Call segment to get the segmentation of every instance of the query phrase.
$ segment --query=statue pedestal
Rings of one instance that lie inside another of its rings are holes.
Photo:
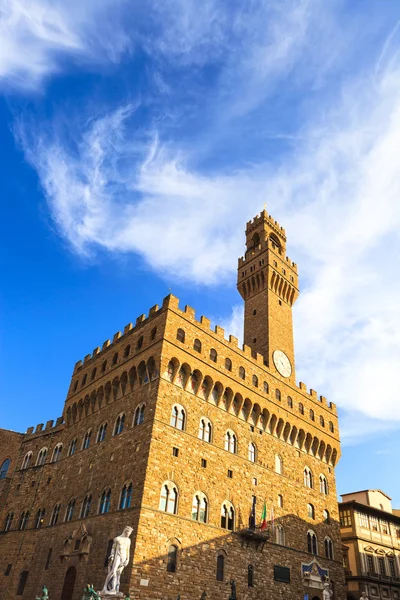
[[[99,594],[99,595],[102,600],[118,600],[122,598],[122,600],[125,596],[122,592],[110,591],[103,590],[97,593]]]

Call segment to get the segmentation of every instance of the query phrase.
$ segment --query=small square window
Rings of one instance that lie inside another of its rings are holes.
[[[253,343],[256,343],[257,339],[258,338],[253,338]]]
[[[277,261],[273,261],[274,267],[277,267]]]
[[[233,478],[233,471],[228,469],[227,476],[229,478]]]
[[[207,466],[207,460],[203,458],[201,460],[201,466],[202,468],[206,468]]]
[[[254,426],[250,426],[250,431],[253,432],[254,432]]]
[[[32,481],[31,483],[31,487],[34,487],[35,485],[35,481]]]
[[[5,576],[9,576],[12,569],[12,564],[8,564],[6,569],[4,573]]]
[[[256,477],[253,477],[252,480],[253,485],[256,486],[258,485],[258,481]]]
[[[255,308],[253,311],[253,315],[254,317],[257,313],[257,311]]]
[[[279,301],[279,305],[282,305],[282,301],[280,299]]]
[[[174,446],[172,452],[173,456],[178,457],[179,453],[179,448],[175,447]]]

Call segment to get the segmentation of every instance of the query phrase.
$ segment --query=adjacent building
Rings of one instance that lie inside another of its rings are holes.
[[[25,434],[0,431],[0,460],[1,470],[0,597],[4,600],[33,598],[46,582],[52,600],[79,600],[88,581],[100,589],[105,579],[110,545],[126,524],[133,528],[131,558],[122,578],[122,590],[136,600],[171,600],[180,594],[183,600],[198,600],[205,590],[208,600],[230,597],[229,579],[235,579],[238,598],[259,600],[274,598],[321,600],[324,583],[331,582],[335,600],[345,600],[345,587],[335,477],[340,448],[336,407],[303,383],[296,384],[292,318],[292,307],[298,295],[298,268],[286,255],[286,231],[264,211],[246,226],[246,251],[238,266],[238,289],[245,304],[244,347],[220,327],[210,328],[210,319],[196,316],[192,307],[179,308],[178,299],[171,295],[142,316],[75,365],[61,418],[28,429]]]
[[[391,499],[383,492],[379,490],[365,490],[347,494],[341,496],[342,501],[339,505],[340,523],[341,534],[344,547],[344,558],[348,600],[358,599],[363,591],[371,600],[386,599],[398,600],[400,596],[400,573],[399,568],[400,546],[400,511],[392,510]]]

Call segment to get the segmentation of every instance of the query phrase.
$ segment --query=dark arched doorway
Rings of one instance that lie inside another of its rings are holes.
[[[65,576],[64,581],[63,587],[61,595],[61,600],[72,600],[73,593],[76,579],[77,572],[75,567],[71,565],[68,569]]]
[[[317,596],[315,596],[311,599],[314,600],[319,600],[321,599]]]

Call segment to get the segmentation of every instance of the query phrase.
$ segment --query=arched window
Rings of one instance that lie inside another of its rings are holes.
[[[119,509],[126,509],[130,507],[131,506],[132,492],[132,483],[128,483],[123,486],[121,493]]]
[[[170,423],[170,425],[180,430],[184,430],[186,422],[186,415],[185,411],[183,407],[179,405],[174,405],[172,408]]]
[[[210,422],[207,418],[203,417],[200,421],[199,430],[199,439],[200,439],[207,442],[211,442],[212,436],[212,426]]]
[[[232,363],[231,359],[227,358],[225,360],[225,369],[229,371],[232,371]]]
[[[100,443],[104,441],[106,436],[107,427],[107,423],[103,423],[99,428],[97,436],[97,443]]]
[[[94,367],[91,374],[91,380],[93,381],[96,375],[97,369],[98,368]]]
[[[36,466],[41,466],[45,464],[47,456],[47,452],[48,452],[47,448],[42,448],[39,453],[38,456],[36,463]]]
[[[320,425],[323,427],[325,427],[324,417],[321,415],[320,418]]]
[[[151,331],[151,340],[154,340],[156,336],[157,332],[157,327],[154,327]]]
[[[299,412],[302,415],[304,415],[304,405],[301,403],[300,402],[298,406]]]
[[[307,548],[308,552],[317,555],[318,551],[317,544],[317,538],[315,532],[311,530],[309,530],[307,534]]]
[[[303,473],[304,477],[304,483],[305,487],[312,488],[313,488],[313,478],[311,470],[307,467],[306,466]]]
[[[200,353],[202,349],[202,345],[200,340],[196,338],[193,345],[194,350]]]
[[[325,509],[323,512],[323,515],[324,523],[329,524],[330,522],[330,516],[329,511]]]
[[[288,407],[292,409],[293,407],[293,401],[291,397],[289,395],[287,398]]]
[[[256,447],[254,443],[250,442],[248,448],[248,460],[254,463],[256,460]]]
[[[249,564],[248,566],[247,575],[248,583],[248,587],[253,587],[254,585],[254,568],[252,564]]]
[[[127,358],[129,356],[130,352],[130,347],[131,349],[130,345],[127,345],[124,350],[124,358]]]
[[[54,463],[58,461],[60,459],[63,446],[61,443],[59,444],[57,444],[53,451],[52,462]]]
[[[138,351],[142,348],[144,339],[142,334],[138,339],[137,342],[136,347],[136,351]]]
[[[225,435],[225,450],[232,453],[237,453],[237,439],[236,435],[232,430],[228,430]]]
[[[276,389],[275,392],[275,398],[277,401],[281,401],[281,393],[279,389]]]
[[[9,458],[8,458],[4,460],[0,468],[0,480],[6,478],[9,467],[11,462]]]
[[[255,375],[253,375],[252,378],[252,384],[254,387],[258,387],[258,377]]]
[[[193,496],[192,509],[192,519],[198,521],[205,523],[207,522],[208,510],[208,502],[206,496],[202,492],[198,492]]]
[[[25,456],[22,462],[21,469],[26,469],[29,467],[32,460],[33,453],[30,450]]]
[[[116,364],[118,360],[118,353],[116,353],[113,355],[112,364],[113,366],[116,365]]]
[[[82,450],[87,449],[90,447],[91,436],[92,432],[91,430],[88,430],[85,434],[82,445]]]
[[[11,528],[14,515],[12,512],[9,512],[6,518],[5,522],[4,531],[6,532],[10,531]]]
[[[242,367],[239,367],[239,377],[244,380],[245,378],[245,371],[244,367],[240,366]]]
[[[102,364],[101,368],[101,372],[104,373],[106,369],[107,365],[107,360],[105,360]]]
[[[37,529],[41,528],[43,526],[45,513],[45,509],[43,508],[44,509],[39,509],[37,512],[35,520],[34,528]]]
[[[59,516],[61,505],[62,504],[58,503],[54,506],[51,516],[50,521],[50,526],[53,526],[57,524]]]
[[[90,506],[92,503],[92,494],[86,494],[86,495],[82,503],[81,514],[81,519],[84,519],[89,516],[90,510]]]
[[[172,573],[176,572],[177,562],[177,557],[178,547],[175,545],[170,545],[168,549],[167,566],[167,572],[172,572]]]
[[[284,528],[281,524],[277,524],[276,527],[276,543],[281,545],[285,545],[285,533]]]
[[[279,455],[275,455],[275,472],[279,474],[282,474],[283,472],[283,460],[281,456]]]
[[[87,374],[84,374],[83,379],[82,377],[82,382],[81,387],[82,387],[86,384],[87,378]]]
[[[123,413],[117,417],[114,428],[114,436],[121,434],[124,428],[125,416],[125,414]]]
[[[75,438],[71,440],[68,451],[68,456],[70,456],[74,455],[76,450],[77,444],[77,438]]]
[[[218,554],[217,559],[216,576],[216,580],[219,581],[224,581],[224,576],[225,556],[222,554]]]
[[[315,421],[315,415],[313,409],[310,409],[309,414],[310,419],[313,421]]]
[[[185,340],[185,333],[183,329],[181,328],[180,327],[177,331],[176,339],[180,342],[182,342],[182,344]]]
[[[330,420],[329,424],[329,428],[330,432],[332,432],[333,434],[334,430],[334,426],[332,422]]]
[[[102,492],[102,494],[100,500],[99,510],[99,514],[104,514],[108,513],[110,509],[111,495],[111,489],[107,489]]]
[[[211,348],[209,356],[211,361],[216,362],[217,362],[217,351],[213,348]]]
[[[79,379],[77,379],[74,384],[73,391],[75,392],[77,390],[79,383]]]
[[[269,392],[269,386],[267,382],[265,380],[263,384],[264,393],[268,394]]]
[[[21,515],[19,523],[19,530],[24,530],[26,529],[29,518],[29,511],[24,511]]]
[[[234,522],[235,514],[233,506],[230,502],[226,501],[221,505],[221,528],[227,529],[233,532],[234,528]]]
[[[75,507],[75,499],[71,499],[68,504],[65,517],[65,522],[68,522],[72,520]]]
[[[333,548],[333,544],[332,540],[328,537],[326,537],[324,541],[325,551],[325,557],[329,559],[333,559],[334,557]]]
[[[134,416],[134,426],[140,425],[144,422],[145,406],[143,403],[136,408]]]
[[[315,519],[315,509],[313,505],[309,503],[308,505],[307,503],[307,514],[308,518],[313,519]]]
[[[177,514],[178,496],[178,491],[176,486],[171,482],[167,482],[162,486],[159,509],[172,514]]]
[[[320,475],[319,479],[320,487],[320,492],[325,495],[328,495],[328,484],[325,475]]]

